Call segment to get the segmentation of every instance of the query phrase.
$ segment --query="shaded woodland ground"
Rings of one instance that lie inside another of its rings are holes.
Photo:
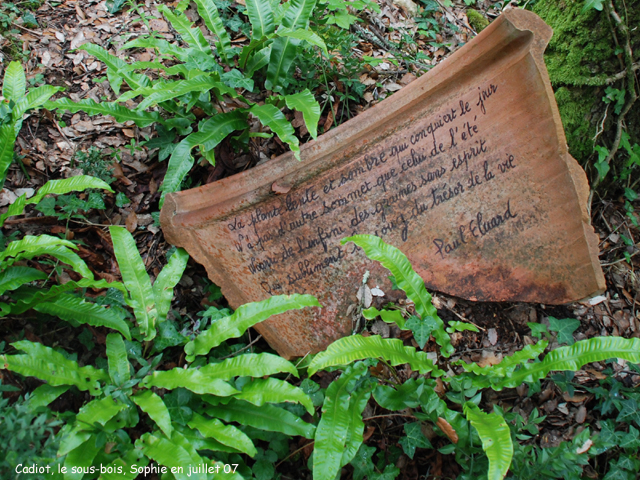
[[[573,154],[583,163],[593,184],[599,184],[591,205],[593,226],[600,239],[600,259],[607,281],[607,291],[596,299],[564,306],[532,304],[476,303],[433,292],[433,304],[443,320],[474,323],[479,332],[453,332],[454,359],[490,366],[542,337],[550,340],[551,347],[599,336],[640,337],[640,293],[637,200],[637,134],[625,78],[635,77],[637,64],[625,71],[624,40],[619,34],[611,70],[593,74],[615,78],[617,83],[590,85],[553,84],[559,91]],[[121,278],[108,225],[123,225],[132,234],[150,277],[156,278],[174,250],[164,239],[157,217],[168,152],[179,138],[163,136],[162,129],[117,121],[110,116],[54,112],[40,108],[25,119],[16,141],[16,162],[10,167],[0,201],[4,209],[23,193],[31,194],[50,179],[68,178],[79,173],[97,176],[110,183],[115,193],[66,195],[4,222],[3,242],[29,235],[49,234],[71,240],[95,277],[110,282]],[[507,412],[522,448],[516,451],[522,478],[638,478],[640,435],[640,369],[629,362],[592,363],[576,372],[559,373],[541,382],[536,392],[528,385],[485,394],[483,406],[497,405]],[[380,0],[378,13],[368,8],[350,11],[359,18],[354,23],[334,11],[337,27],[323,32],[331,55],[321,63],[311,55],[301,58],[295,74],[298,89],[309,88],[322,107],[318,130],[322,133],[362,112],[403,87],[471,39],[480,28],[499,14],[502,2],[455,2],[449,6],[434,2],[398,4]],[[115,100],[104,63],[78,47],[88,41],[115,52],[132,38],[151,29],[160,38],[176,42],[180,37],[152,2],[47,1],[0,4],[0,45],[4,69],[11,60],[21,61],[30,89],[44,84],[65,87],[55,98]],[[363,465],[345,467],[341,478],[397,478],[385,466],[396,465],[401,479],[470,478],[478,475],[473,466],[459,464],[446,448],[451,442],[424,423],[414,442],[415,455],[408,456],[400,441],[408,436],[406,425],[416,420],[409,410],[391,414],[371,400],[364,409]],[[14,353],[9,343],[24,339],[56,347],[76,356],[82,365],[103,361],[107,328],[71,324],[31,310],[2,318],[0,353]],[[182,185],[183,189],[216,181],[274,158],[290,148],[277,138],[252,137],[242,150],[226,138],[215,151],[215,166],[200,158]],[[176,289],[169,320],[182,336],[197,330],[203,311],[227,306],[201,266],[190,260]],[[258,461],[248,461],[255,478],[312,478],[307,466],[312,443],[302,437],[265,436]],[[250,30],[243,2],[217,1],[234,48],[248,43]],[[610,101],[591,106],[585,129],[570,114],[581,110],[570,101],[576,89],[592,88]],[[1,370],[0,375],[9,404],[41,385],[40,381]],[[419,346],[411,334],[379,320],[358,325],[366,333],[402,339],[406,345]],[[251,331],[225,347],[229,356],[241,351],[270,351],[267,344]],[[53,412],[76,412],[89,399],[85,393],[69,391],[50,404]],[[61,284],[81,278],[45,259],[36,267]],[[577,453],[593,434],[615,440],[618,446]],[[303,143],[311,138],[301,114],[290,112],[286,115]],[[164,355],[160,370],[186,365],[183,352],[177,348]],[[158,53],[151,48],[133,49],[128,61],[155,62]],[[406,380],[414,373],[407,367],[391,373],[379,365],[378,375]],[[320,372],[312,378],[323,389],[328,388],[336,373]],[[252,102],[265,99],[265,91],[244,92]],[[84,294],[97,299],[105,297],[105,290],[90,289]],[[42,435],[21,448],[42,449]],[[225,109],[243,106],[240,99],[226,98]],[[200,21],[193,5],[184,11],[190,21]],[[596,146],[584,147],[584,135],[596,136]],[[438,394],[447,399],[446,387],[440,381]],[[195,108],[194,114],[199,120],[208,114]],[[434,342],[428,342],[424,351],[436,351]],[[4,435],[13,436],[19,427],[10,427]],[[126,107],[135,108],[136,99],[129,99]],[[449,385],[449,398],[459,393]],[[423,448],[425,437],[434,448]],[[626,20],[640,12],[625,13]],[[130,431],[139,437],[146,430]],[[563,48],[557,43],[553,55]],[[54,421],[51,431],[61,428]]]

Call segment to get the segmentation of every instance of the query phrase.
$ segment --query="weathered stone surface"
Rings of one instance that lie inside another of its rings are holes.
[[[368,284],[389,292],[388,272],[350,245],[340,246],[339,239],[357,233],[375,234],[404,251],[429,289],[479,301],[524,301],[558,304],[581,299],[606,287],[598,259],[598,245],[586,208],[588,189],[585,174],[567,151],[565,138],[542,55],[552,32],[535,14],[522,10],[508,10],[479,35],[442,64],[375,107],[302,147],[301,163],[288,154],[248,171],[196,189],[168,195],[160,218],[168,241],[183,247],[207,268],[209,277],[220,286],[233,307],[283,293],[313,293],[324,307],[283,314],[257,326],[268,342],[284,356],[299,356],[322,349],[334,340],[351,332],[351,320],[345,315],[367,270],[372,273]]]

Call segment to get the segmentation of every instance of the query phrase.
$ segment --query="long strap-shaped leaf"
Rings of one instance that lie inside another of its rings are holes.
[[[413,347],[405,347],[401,339],[384,339],[378,336],[363,337],[359,335],[353,335],[336,340],[324,351],[316,355],[309,365],[309,375],[312,375],[319,370],[333,366],[347,365],[355,361],[370,358],[383,358],[395,366],[408,363],[413,370],[417,370],[422,374],[429,372],[435,377],[443,375],[443,371],[437,368],[424,352],[418,351]]]
[[[127,403],[119,402],[111,396],[107,396],[103,398],[91,401],[83,406],[76,417],[76,423],[80,430],[93,430],[96,423],[104,426],[108,422],[121,411],[128,407]]]
[[[200,368],[205,371],[208,378],[217,378],[225,381],[239,376],[260,377],[266,376],[278,373],[286,372],[297,377],[299,376],[297,369],[292,363],[277,355],[266,353],[255,354],[249,353],[226,359],[219,363],[211,363]]]
[[[231,41],[229,35],[225,29],[216,6],[213,0],[194,0],[197,6],[198,12],[204,21],[208,29],[218,37],[217,49],[220,57],[224,62],[228,62],[228,54],[231,48]]]
[[[466,402],[464,406],[464,412],[467,418],[478,433],[482,442],[482,446],[489,460],[489,466],[487,476],[488,480],[502,480],[508,471],[513,455],[513,446],[510,434],[510,430],[504,419],[499,415],[495,413],[487,414],[483,412],[474,404],[470,402]]]
[[[24,194],[20,197],[11,205],[6,213],[0,216],[0,227],[3,225],[5,220],[10,216],[23,214],[25,205],[39,203],[47,194],[65,194],[74,191],[83,191],[90,188],[104,189],[112,193],[114,192],[109,185],[99,178],[84,175],[80,175],[64,179],[56,180],[50,180],[38,189],[37,193],[28,200]]]
[[[301,92],[284,97],[286,104],[289,109],[296,110],[302,112],[306,127],[313,138],[317,138],[317,127],[321,112],[319,104],[311,92],[307,88]]]
[[[204,74],[188,80],[182,80],[167,84],[159,91],[154,91],[143,100],[137,107],[139,112],[151,106],[171,99],[176,98],[191,92],[205,92],[217,86],[223,86],[223,84],[208,74]]]
[[[125,228],[117,226],[110,226],[110,232],[113,243],[115,255],[119,266],[123,281],[129,293],[128,303],[132,308],[145,340],[152,340],[156,334],[155,326],[157,314],[152,286],[144,264],[138,251],[135,241],[130,233]]]
[[[341,461],[341,466],[347,465],[353,460],[363,442],[364,424],[362,414],[371,396],[372,391],[375,386],[375,382],[368,382],[358,388],[351,396],[349,403],[349,413],[350,417],[349,426],[345,443],[345,447]]]
[[[170,22],[186,43],[191,47],[196,48],[202,52],[207,53],[211,52],[209,45],[200,29],[194,26],[185,15],[181,13],[175,14],[169,10],[169,8],[162,4],[158,6],[158,11],[162,13]]]
[[[57,108],[63,111],[75,112],[82,111],[90,115],[111,115],[119,122],[133,121],[138,127],[144,127],[156,123],[165,123],[162,117],[156,112],[146,112],[132,109],[122,106],[115,102],[96,102],[90,99],[84,99],[77,102],[74,102],[66,98],[62,98],[45,104],[46,108],[51,109]]]
[[[279,37],[274,40],[271,46],[271,52],[269,65],[267,71],[267,77],[265,82],[265,86],[268,90],[279,91],[283,89],[282,81],[287,78],[288,73],[299,50],[301,40],[288,36],[284,37]]]
[[[96,444],[96,442],[88,442],[68,453],[64,461],[65,472],[63,476],[64,480],[81,480],[84,476],[82,472],[88,471],[92,464],[100,449]]]
[[[268,64],[270,59],[271,51],[271,45],[267,46],[258,51],[252,56],[250,58],[246,65],[245,73],[248,77],[252,77],[255,72]]]
[[[22,285],[33,281],[47,279],[48,275],[36,269],[28,267],[12,267],[0,273],[0,295],[7,291],[14,290]]]
[[[267,104],[262,105],[255,105],[249,111],[258,118],[262,124],[269,127],[281,140],[289,145],[296,158],[300,161],[300,156],[299,141],[291,124],[280,110],[273,105]]]
[[[197,475],[189,476],[189,472],[188,466],[193,464],[191,455],[181,446],[169,439],[154,435],[150,433],[146,433],[136,441],[136,447],[142,450],[144,454],[158,463],[169,467],[169,471],[173,468],[175,478],[179,480],[190,480],[206,478],[206,475]]]
[[[268,403],[279,403],[290,402],[299,403],[303,405],[309,414],[313,414],[314,408],[311,398],[301,389],[292,385],[286,381],[274,378],[257,378],[242,387],[242,391],[233,397],[238,399],[243,400],[258,406]]]
[[[127,293],[126,288],[119,282],[112,282],[110,283],[105,280],[97,281],[84,278],[77,282],[71,281],[61,285],[54,285],[48,289],[33,292],[29,295],[22,298],[17,302],[11,306],[11,313],[17,315],[25,312],[40,303],[54,300],[63,293],[73,291],[79,288],[93,288],[97,289],[116,288],[126,295]]]
[[[200,465],[206,462],[198,453],[195,447],[189,441],[186,437],[182,435],[179,431],[174,429],[172,436],[173,443],[184,449],[191,456],[191,465]],[[216,461],[207,459],[207,466],[214,469],[209,471],[217,472],[213,478],[223,480],[244,480],[237,472],[233,473],[225,473],[224,464]],[[190,480],[207,480],[211,478],[211,476],[204,475],[200,476],[196,471],[191,474]]]
[[[122,49],[139,48],[154,48],[158,49],[158,52],[162,54],[175,56],[179,60],[184,62],[188,61],[190,54],[189,50],[169,43],[167,40],[155,38],[139,37],[126,43],[121,47]],[[130,66],[126,66],[122,71],[127,71]]]
[[[31,90],[24,98],[17,102],[12,112],[13,119],[15,127],[14,131],[16,135],[18,134],[21,126],[23,117],[26,112],[32,109],[38,108],[42,106],[57,92],[63,89],[62,87],[56,87],[48,85],[44,85]]]
[[[165,177],[161,190],[165,193],[178,191],[182,181],[193,165],[194,161],[190,151],[197,145],[202,145],[206,151],[212,150],[216,146],[228,135],[236,130],[242,130],[248,126],[245,114],[237,110],[235,111],[217,115],[201,123],[199,127],[199,131],[191,134],[182,140],[175,148],[170,158]]]
[[[542,362],[523,364],[519,370],[512,373],[507,377],[493,381],[491,387],[496,390],[504,388],[513,388],[524,382],[532,382],[545,377],[550,371],[578,371],[584,364],[614,358],[620,358],[636,363],[640,363],[640,338],[627,339],[620,337],[596,337],[590,339],[578,341],[573,346],[561,347],[549,353]]]
[[[13,125],[9,123],[0,126],[0,186],[4,185],[4,181],[8,170],[13,161],[15,140],[16,138]]]
[[[144,390],[131,397],[131,398],[158,426],[167,437],[167,438],[171,438],[173,428],[169,412],[161,397],[150,390]]]
[[[341,466],[351,419],[349,408],[350,392],[354,389],[354,384],[366,371],[366,365],[361,362],[348,369],[337,379],[333,381],[327,389],[322,409],[322,416],[316,430],[313,460],[313,480],[334,480]]]
[[[201,433],[196,430],[186,427],[180,425],[174,424],[174,428],[179,431],[182,436],[197,450],[205,450],[218,451],[230,453],[239,453],[237,449],[228,446],[219,442],[212,438],[204,437]]]
[[[205,355],[213,348],[219,345],[226,340],[241,336],[250,327],[265,320],[274,315],[282,313],[293,309],[297,309],[309,306],[320,306],[316,298],[311,295],[292,294],[286,295],[274,296],[262,301],[243,305],[236,310],[233,315],[218,320],[207,330],[199,335],[185,346],[186,357],[188,361],[193,361],[197,355]]]
[[[462,360],[453,363],[463,367],[466,372],[472,372],[477,375],[482,376],[487,376],[495,378],[508,376],[514,371],[516,367],[536,358],[543,353],[549,343],[543,340],[534,345],[528,345],[519,351],[510,356],[504,357],[502,361],[495,365],[489,365],[482,367],[474,363],[468,364]],[[489,386],[489,381],[485,386]]]
[[[222,380],[207,376],[206,372],[201,369],[191,368],[185,369],[177,367],[167,371],[156,371],[151,375],[144,378],[143,385],[148,387],[152,387],[164,388],[172,390],[176,388],[185,388],[195,393],[202,394],[210,394],[220,396],[229,396],[240,392],[228,383]]]
[[[311,424],[307,423],[292,413],[282,408],[267,404],[258,407],[247,402],[231,399],[230,403],[208,407],[205,412],[211,416],[219,418],[228,422],[237,422],[242,425],[248,425],[263,430],[279,432],[289,435],[299,435],[308,438],[313,438],[315,427]]]
[[[6,68],[3,83],[2,95],[5,99],[17,102],[24,97],[26,90],[26,78],[21,63],[18,61],[12,61]]]
[[[278,36],[283,37],[290,37],[305,41],[312,45],[316,46],[321,49],[324,54],[328,57],[329,55],[326,45],[324,41],[321,37],[314,32],[310,30],[301,28],[291,31],[287,29],[278,31]]]
[[[129,340],[131,340],[129,328],[121,315],[117,310],[104,307],[93,303],[87,302],[82,298],[69,294],[64,294],[55,299],[52,302],[40,303],[33,308],[37,311],[58,317],[68,321],[73,321],[98,327],[103,326],[116,330]]]
[[[307,27],[311,15],[316,4],[317,0],[290,0],[287,5],[287,9],[282,22],[283,27],[294,29],[303,28]]]
[[[274,15],[269,1],[259,0],[246,0],[247,13],[252,27],[252,38],[259,41],[263,37],[269,35],[275,31]]]
[[[194,413],[192,418],[188,424],[192,428],[198,430],[203,436],[213,438],[213,439],[248,455],[253,457],[258,453],[251,439],[243,432],[234,426],[226,425],[217,419],[208,419],[196,413]]]
[[[450,338],[445,330],[444,325],[431,301],[431,295],[427,292],[422,279],[413,269],[407,257],[398,249],[384,242],[381,238],[371,235],[356,235],[342,240],[342,244],[352,241],[364,250],[368,258],[378,261],[393,274],[399,287],[406,292],[408,298],[414,303],[416,311],[423,320],[430,316],[438,326],[432,333],[438,344],[442,347],[441,354],[448,358],[454,350],[450,342]]]
[[[127,64],[121,59],[110,54],[103,48],[94,44],[87,43],[77,48],[85,51],[107,65],[111,86],[115,93],[119,95],[119,87],[123,78],[132,90],[151,84],[150,79],[144,75],[127,72],[124,68]],[[116,80],[121,79],[117,83],[111,80]]]
[[[35,410],[39,407],[48,405],[71,387],[70,385],[54,386],[47,384],[43,384],[36,388],[31,394],[28,399],[28,404],[30,408]]]
[[[67,359],[60,353],[39,343],[35,343],[24,340],[12,344],[16,349],[24,351],[25,355],[0,355],[0,369],[7,369],[26,376],[33,376],[47,382],[53,386],[72,385],[83,391],[89,391],[93,396],[102,393],[98,382],[109,380],[106,372],[90,366],[79,367],[77,363]]]
[[[173,254],[154,282],[153,287],[152,286],[155,300],[159,323],[165,320],[170,308],[173,297],[173,290],[180,280],[186,267],[189,256],[187,252],[182,248],[178,248]]]
[[[30,259],[36,256],[43,255],[50,255],[67,264],[73,267],[74,270],[85,278],[93,279],[93,275],[83,260],[69,248],[77,248],[73,243],[59,238],[42,234],[44,235],[32,236],[26,235],[21,239],[10,243],[7,247],[4,252],[0,253],[0,262],[4,262],[7,266],[20,259]]]
[[[83,191],[90,188],[103,189],[113,193],[113,189],[107,183],[100,179],[95,177],[84,175],[80,175],[64,179],[47,181],[42,187],[40,187],[35,195],[26,201],[27,204],[35,204],[40,202],[47,194],[65,194],[74,191]]]
[[[128,359],[124,342],[121,336],[115,333],[108,333],[106,340],[106,350],[108,362],[109,375],[113,383],[118,386],[130,380],[130,365]]]

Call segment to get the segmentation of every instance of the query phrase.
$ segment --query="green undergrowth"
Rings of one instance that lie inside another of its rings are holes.
[[[4,313],[34,308],[39,322],[53,322],[55,315],[77,329],[77,339],[90,353],[81,362],[77,353],[22,338],[8,345],[0,358],[0,369],[10,371],[18,385],[26,385],[28,376],[44,382],[13,404],[1,403],[13,430],[25,430],[1,448],[24,452],[24,456],[56,467],[49,478],[65,480],[134,478],[148,466],[167,467],[163,480],[229,478],[266,480],[279,478],[278,468],[303,470],[299,445],[314,441],[307,463],[314,480],[334,480],[345,467],[355,479],[392,480],[400,476],[400,458],[416,459],[432,448],[460,465],[458,479],[489,478],[581,478],[586,465],[596,468],[603,454],[609,462],[599,470],[610,480],[631,478],[638,461],[639,393],[615,379],[612,371],[601,384],[572,385],[572,373],[588,363],[618,358],[626,360],[629,370],[640,371],[631,362],[640,362],[640,340],[603,336],[575,342],[572,334],[580,324],[577,320],[549,318],[549,328],[530,323],[532,334],[540,340],[490,366],[446,360],[457,353],[450,340],[451,333],[478,330],[472,323],[441,320],[424,285],[402,253],[375,236],[359,235],[347,238],[389,269],[398,288],[405,291],[414,308],[399,310],[390,306],[363,312],[367,318],[379,318],[410,333],[422,348],[428,343],[439,352],[434,357],[398,339],[356,334],[337,340],[326,349],[295,364],[266,351],[252,351],[245,332],[254,325],[287,310],[320,306],[311,295],[279,296],[239,307],[235,312],[215,307],[200,313],[198,322],[190,321],[171,309],[173,290],[181,278],[189,256],[177,248],[152,282],[131,235],[122,226],[109,229],[123,282],[88,284],[104,293],[89,302],[73,294],[81,285],[72,283],[66,293],[47,299],[59,286],[47,286],[41,275],[10,263],[0,274],[0,283],[19,301],[4,305]],[[545,417],[533,410],[526,415],[498,406],[488,393],[527,385],[531,396],[537,394],[548,376],[571,395],[579,388],[593,393],[601,419],[597,425],[586,425],[569,440],[553,448],[541,448],[536,440]],[[395,421],[400,434],[388,437],[384,449],[363,440],[368,404]],[[11,243],[0,257],[34,259]],[[57,254],[76,271],[83,272],[83,263],[61,250]],[[15,469],[15,454],[2,465],[3,474]],[[82,329],[84,324],[103,332],[102,340]],[[59,400],[66,406],[54,413],[47,406]],[[211,474],[193,471],[194,466],[205,464]],[[320,386],[322,375],[334,378],[324,389]],[[550,340],[561,345],[550,351]]]
[[[607,79],[619,73],[625,69],[622,47],[623,38],[618,34],[614,39],[615,27],[607,11],[602,9],[602,2],[586,2],[582,0],[566,0],[559,2],[552,0],[538,0],[531,9],[553,28],[554,33],[545,53],[545,62],[556,93],[556,98],[565,129],[570,152],[582,165],[587,165],[587,161],[594,162],[594,139],[597,135],[610,143],[615,133],[615,113],[610,109],[605,117],[608,89],[622,89],[620,81],[607,83]],[[640,10],[637,5],[615,2],[630,29],[632,46],[636,52],[640,42],[640,31],[632,27],[640,22]],[[632,109],[626,120],[626,128],[632,145],[640,141],[640,116],[637,109]],[[601,6],[600,10],[586,7],[586,3]]]

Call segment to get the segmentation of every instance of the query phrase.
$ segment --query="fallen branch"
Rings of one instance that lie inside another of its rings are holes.
[[[621,72],[613,76],[609,77],[604,80],[607,85],[612,84],[616,82],[617,81],[624,79],[628,74],[628,69],[626,69]],[[633,64],[631,68],[633,73],[634,72],[640,69],[640,62]]]

